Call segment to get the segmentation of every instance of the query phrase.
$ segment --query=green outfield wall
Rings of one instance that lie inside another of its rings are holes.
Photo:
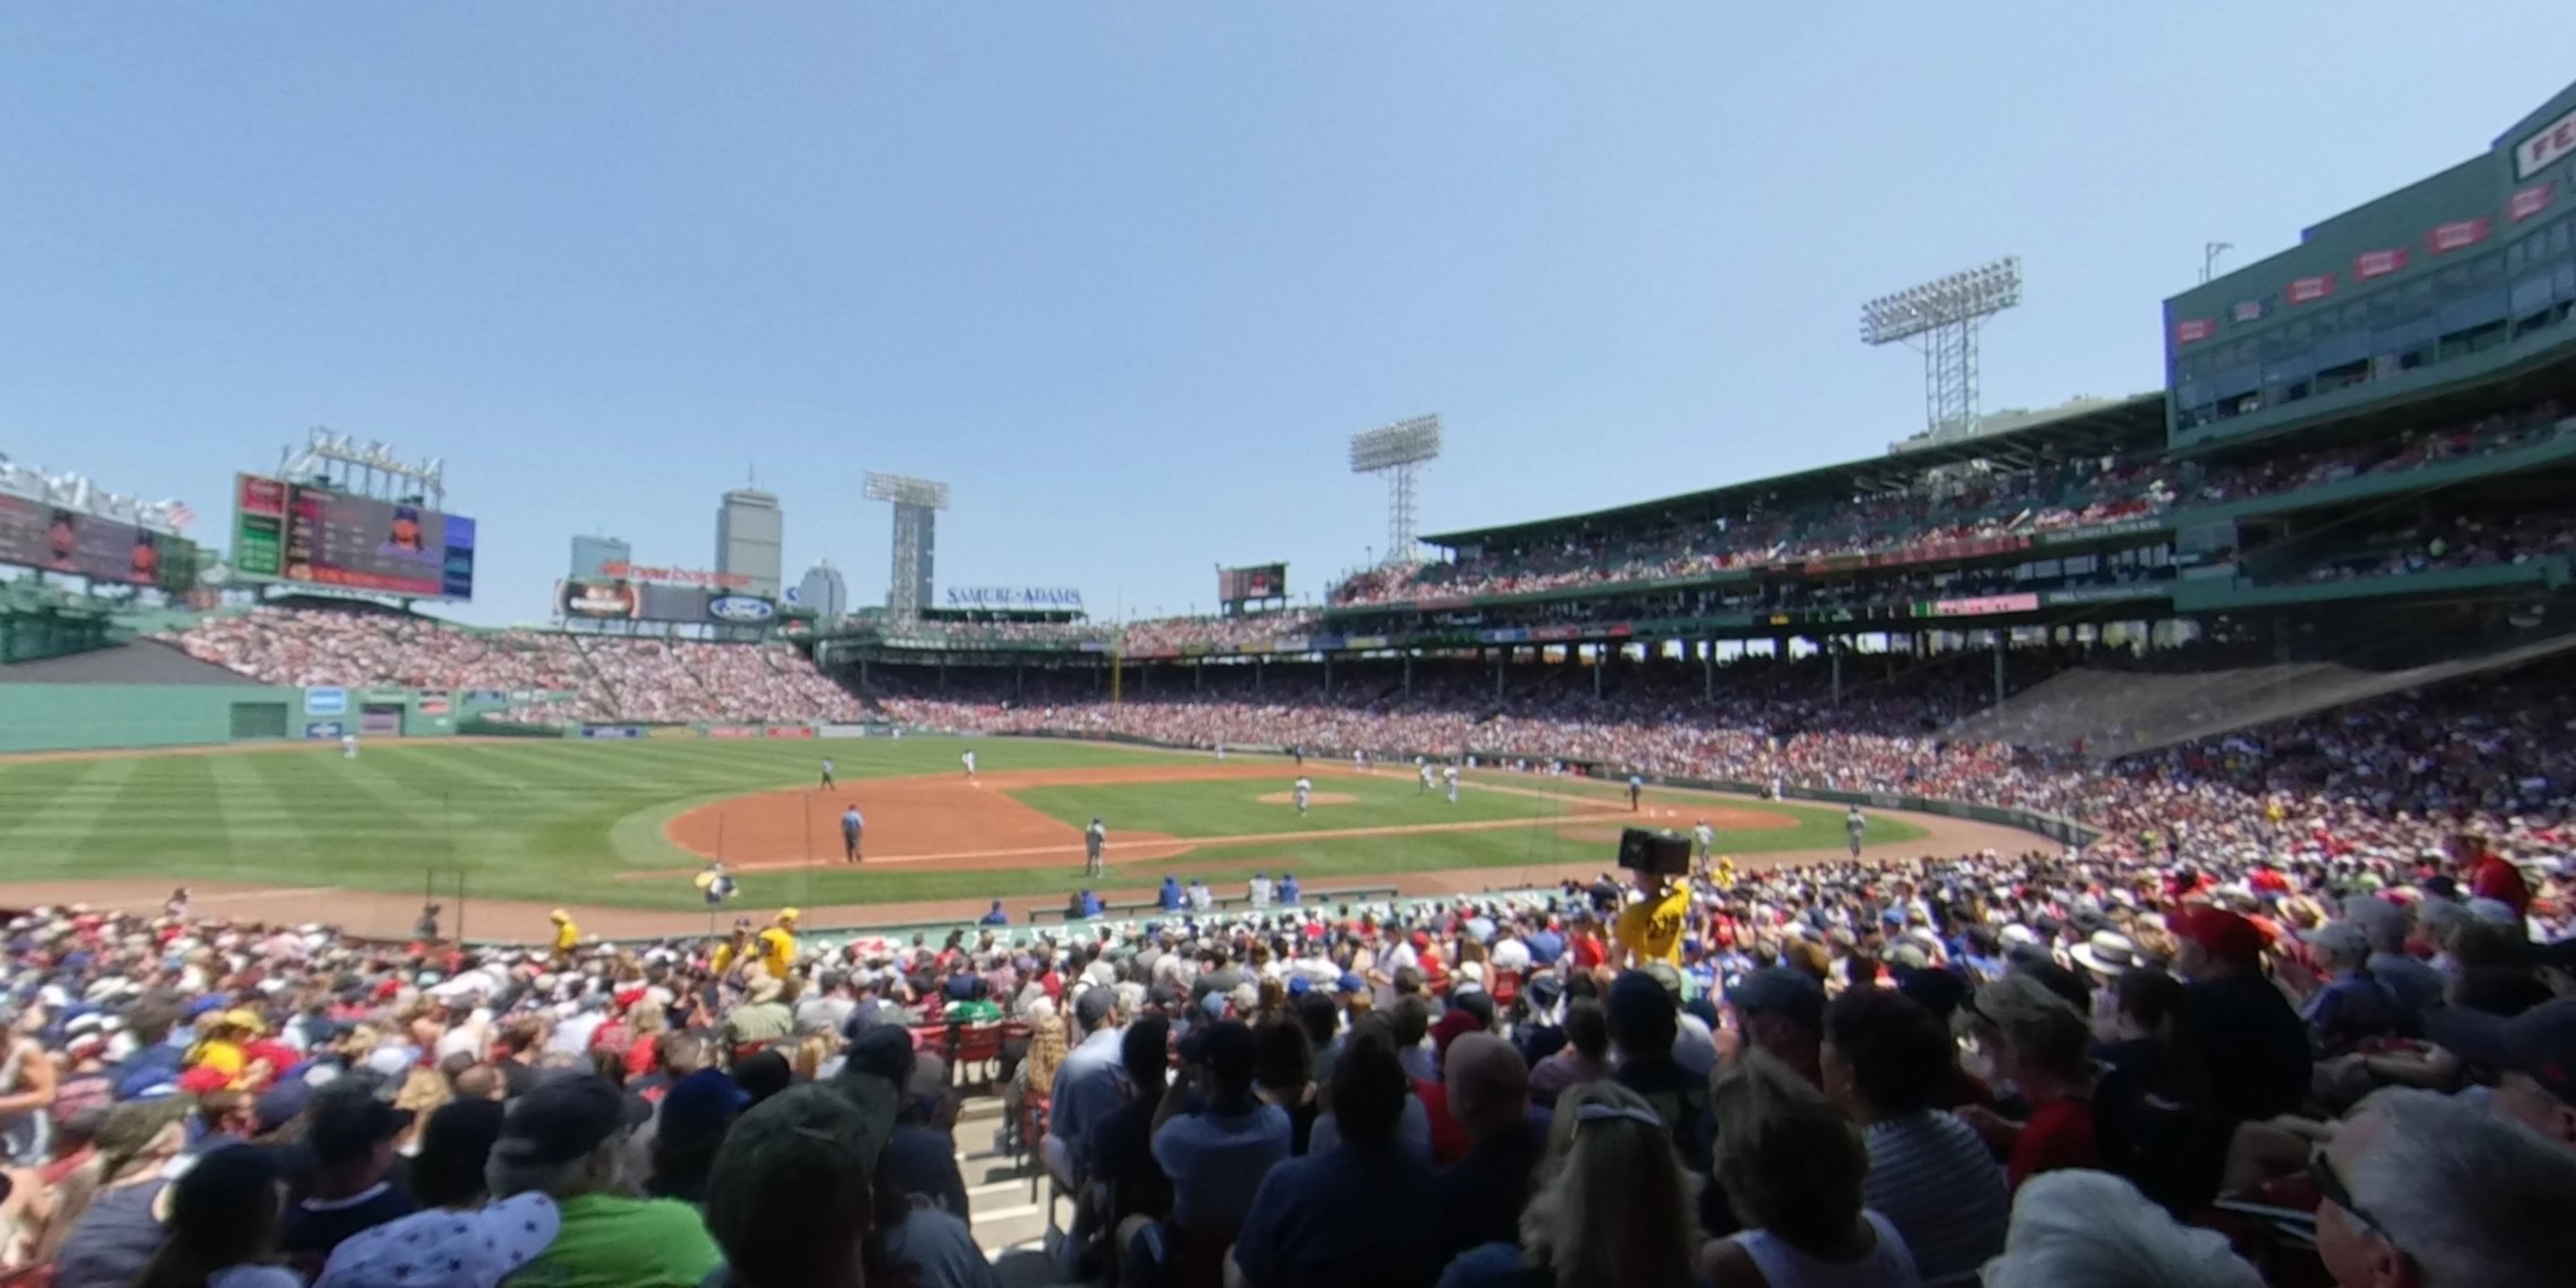
[[[0,683],[0,753],[168,747],[297,740],[335,741],[347,731],[369,738],[450,736],[475,713],[508,705],[507,694],[477,697],[440,691],[385,688],[297,688],[253,685]]]

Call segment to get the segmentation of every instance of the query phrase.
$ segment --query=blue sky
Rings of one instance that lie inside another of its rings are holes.
[[[1538,517],[1868,455],[1920,424],[1918,360],[1855,341],[1860,301],[2005,252],[2025,257],[2028,302],[1986,334],[1987,409],[2156,386],[2159,300],[2194,281],[2204,240],[2234,241],[2238,264],[2293,242],[2302,226],[2471,155],[2566,82],[2565,32],[2565,0],[2499,0],[2470,14],[2384,3],[1531,3],[379,3],[0,7],[0,452],[199,508],[201,537],[229,530],[229,479],[319,423],[448,459],[451,504],[482,523],[477,622],[538,620],[575,531],[624,535],[645,563],[706,566],[717,493],[754,470],[784,503],[789,573],[829,555],[865,601],[883,596],[889,514],[857,496],[865,468],[951,480],[955,506],[939,525],[941,584],[1077,585],[1101,615],[1211,608],[1214,563],[1286,559],[1301,596],[1385,541],[1382,487],[1346,473],[1347,433],[1433,409],[1446,418],[1449,454],[1424,479],[1423,529]]]

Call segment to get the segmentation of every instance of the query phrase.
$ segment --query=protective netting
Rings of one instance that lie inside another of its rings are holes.
[[[2183,673],[2077,668],[2059,674],[1946,728],[1944,737],[1954,740],[1995,741],[2109,759],[2285,719],[2385,694],[2513,666],[2576,647],[2576,634],[2402,669],[2372,669],[2337,661],[2308,661]]]

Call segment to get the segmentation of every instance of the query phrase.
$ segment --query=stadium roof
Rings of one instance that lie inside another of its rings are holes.
[[[1983,460],[2008,468],[2022,468],[2162,443],[2167,425],[2166,395],[2156,391],[2049,415],[2005,431],[1912,446],[1867,459],[1612,508],[1550,518],[1425,535],[1425,543],[1447,547],[1668,520],[1679,521],[1741,510],[1748,500],[1798,501],[1892,490],[1906,485],[1929,468]]]

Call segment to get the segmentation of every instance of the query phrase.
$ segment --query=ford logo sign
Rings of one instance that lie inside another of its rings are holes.
[[[708,612],[713,618],[735,622],[755,622],[769,620],[776,612],[773,604],[765,599],[743,596],[722,596],[709,601]]]

